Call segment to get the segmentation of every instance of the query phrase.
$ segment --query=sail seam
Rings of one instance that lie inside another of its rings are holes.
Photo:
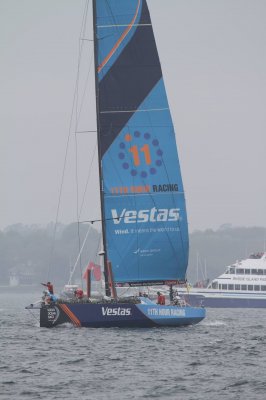
[[[126,27],[129,25],[125,24],[115,24],[111,25],[97,25],[97,28],[105,28],[120,27]],[[152,26],[152,24],[148,23],[150,24],[146,23],[148,24],[132,24],[131,27],[147,26]]]
[[[120,194],[122,193],[114,194],[106,194],[105,192],[105,198],[110,197],[112,198],[116,196],[123,197],[128,197],[132,196],[134,197],[137,195],[133,193],[131,194]],[[146,193],[138,194],[139,198],[141,196],[149,196],[153,194],[152,192],[150,192]],[[166,193],[161,192],[163,193],[156,193],[156,195],[168,195],[169,197],[169,192],[164,192]],[[184,195],[184,192],[173,192],[177,195]]]

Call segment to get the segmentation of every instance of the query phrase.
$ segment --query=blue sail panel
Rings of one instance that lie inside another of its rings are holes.
[[[187,262],[187,248],[188,244],[184,230],[186,220],[181,217],[185,215],[184,204],[184,200],[182,194],[177,193],[173,194],[163,194],[156,197],[156,204],[152,195],[149,193],[136,196],[111,196],[106,198],[107,228],[108,256],[112,262],[113,271],[116,282],[131,282],[177,280],[183,280],[185,275]]]
[[[96,21],[98,65],[98,100],[99,146],[104,194],[103,198],[105,218],[105,239],[108,258],[112,263],[115,282],[124,283],[176,280],[184,280],[188,261],[188,235],[187,220],[183,186],[176,146],[175,134],[168,103],[160,64],[147,5],[145,0],[96,0]],[[108,30],[111,35],[105,37],[103,30]]]

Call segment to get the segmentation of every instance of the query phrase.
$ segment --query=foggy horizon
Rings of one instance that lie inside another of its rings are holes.
[[[265,199],[266,191],[262,173],[266,168],[265,156],[266,142],[265,134],[266,56],[264,51],[266,36],[265,16],[266,4],[263,0],[237,0],[232,3],[218,0],[186,1],[167,0],[167,4],[159,0],[150,0],[148,3],[176,134],[177,145],[186,197],[190,233],[196,230],[216,229],[225,224],[231,224],[235,227],[266,227]],[[2,203],[0,218],[0,230],[17,223],[46,225],[55,220],[77,72],[80,28],[85,4],[85,0],[59,0],[55,3],[50,0],[45,2],[29,0],[23,2],[2,0],[0,17],[1,85],[1,175]],[[58,221],[66,224],[77,221],[77,213],[81,220],[94,220],[100,218],[97,168],[96,133],[78,134],[79,165],[79,206],[77,210],[74,159],[74,123],[72,121],[69,153]],[[88,83],[77,131],[95,130],[94,81]],[[82,68],[93,69],[91,65],[92,42],[85,42]],[[83,207],[83,190],[90,177]],[[91,39],[89,21],[87,35]],[[82,74],[86,81],[86,71]]]

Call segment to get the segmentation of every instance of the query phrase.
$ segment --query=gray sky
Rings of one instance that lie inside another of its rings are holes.
[[[225,223],[231,223],[235,226],[266,226],[266,188],[264,176],[266,169],[266,112],[266,0],[148,0],[177,137],[177,141],[186,195],[190,230],[216,228]],[[77,69],[79,36],[85,0],[0,0],[0,125],[1,198],[0,217],[0,229],[18,222],[27,224],[38,223],[44,224],[55,220],[58,196],[70,119]],[[68,160],[59,219],[67,223],[76,220],[75,166]],[[79,169],[84,169],[79,185],[80,194],[85,186],[95,144],[94,134],[79,134],[78,139]],[[92,172],[89,185],[88,200],[80,218],[89,219],[99,217],[97,185],[97,174]],[[78,130],[95,129],[94,104],[92,99],[82,110]],[[92,46],[91,42],[86,42],[85,57],[88,70]],[[74,136],[70,135],[70,159],[73,152]],[[93,83],[88,83],[88,93],[94,94]]]

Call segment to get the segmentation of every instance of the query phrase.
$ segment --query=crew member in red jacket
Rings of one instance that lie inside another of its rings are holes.
[[[161,292],[157,292],[157,297],[158,295],[157,300],[157,304],[161,305],[165,305],[165,297],[162,293],[161,295]]]
[[[75,290],[75,297],[80,300],[81,299],[84,297],[84,293],[82,289],[80,288],[79,288]]]
[[[48,281],[45,285],[45,283],[40,283],[44,286],[46,286],[49,292],[49,293],[53,295],[54,293],[53,283],[52,285],[51,282]]]

